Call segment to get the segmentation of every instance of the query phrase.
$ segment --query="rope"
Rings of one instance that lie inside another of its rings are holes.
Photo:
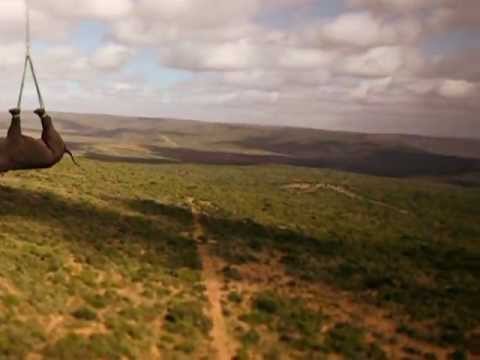
[[[23,74],[20,89],[17,105],[17,109],[21,109],[22,101],[23,97],[23,93],[25,85],[26,76],[28,68],[30,68],[34,82],[38,98],[39,104],[41,109],[45,109],[45,104],[41,92],[38,80],[33,63],[31,56],[31,35],[30,18],[30,14],[29,5],[27,0],[25,4],[26,27],[25,32],[25,43],[26,47],[25,60]]]
[[[26,55],[29,56],[30,55],[31,43],[31,34],[30,17],[29,4],[28,0],[26,0],[25,3],[25,12],[26,26],[25,37],[26,51]]]

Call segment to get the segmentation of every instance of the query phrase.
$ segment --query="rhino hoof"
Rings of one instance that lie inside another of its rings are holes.
[[[33,112],[41,118],[43,118],[46,114],[46,113],[45,109],[41,108],[38,109]]]
[[[20,115],[21,111],[19,108],[12,108],[14,109],[10,109],[9,111],[12,116],[16,116]]]

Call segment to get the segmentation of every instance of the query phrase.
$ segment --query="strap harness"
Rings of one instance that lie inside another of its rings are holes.
[[[26,28],[25,32],[26,36],[25,40],[26,46],[25,60],[24,65],[24,69],[20,89],[17,105],[17,109],[21,109],[26,77],[28,68],[30,69],[34,81],[35,87],[37,93],[39,104],[41,109],[45,109],[45,104],[41,92],[37,76],[35,70],[31,55],[31,38],[30,15],[30,11],[28,1],[26,1],[25,7],[26,24]]]

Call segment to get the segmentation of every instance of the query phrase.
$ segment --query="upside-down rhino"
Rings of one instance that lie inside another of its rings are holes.
[[[34,113],[40,117],[42,126],[42,134],[40,139],[36,139],[22,135],[21,124],[20,109],[16,108],[9,111],[12,116],[11,123],[6,138],[0,138],[0,173],[4,173],[10,171],[32,169],[43,169],[52,167],[62,159],[65,153],[69,154],[73,161],[75,162],[72,154],[68,149],[59,133],[55,129],[50,115],[48,115],[44,109],[35,110]]]

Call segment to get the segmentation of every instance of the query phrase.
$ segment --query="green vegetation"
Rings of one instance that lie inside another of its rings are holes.
[[[364,334],[362,330],[347,323],[338,323],[327,333],[326,344],[327,349],[330,349],[337,353],[343,354],[348,359],[363,359],[382,360],[386,360],[387,356],[377,344],[366,344]]]
[[[188,212],[172,221],[172,214],[148,213],[149,202],[136,202],[141,195],[128,182],[136,177],[135,169],[127,167],[120,171],[94,163],[82,161],[83,170],[72,169],[68,163],[51,171],[9,174],[2,178],[0,189],[0,235],[2,244],[0,251],[0,358],[20,358],[32,352],[51,358],[81,359],[108,358],[147,358],[162,351],[166,354],[184,353],[187,340],[192,351],[208,351],[209,343],[205,325],[198,331],[198,336],[193,339],[189,331],[179,332],[163,323],[171,302],[194,303],[195,316],[202,312],[206,303],[201,285],[201,266],[194,242],[188,235],[193,220]],[[159,334],[173,334],[169,344],[161,343]],[[134,201],[138,207],[130,206]]]
[[[208,187],[198,186],[194,192],[215,204],[216,216],[204,220],[211,238],[218,240],[217,253],[228,262],[240,264],[256,261],[259,253],[278,252],[284,254],[282,262],[290,275],[308,281],[324,281],[368,298],[373,302],[384,307],[399,310],[418,326],[415,331],[420,338],[440,344],[463,344],[467,333],[480,324],[480,312],[475,304],[480,303],[480,250],[477,240],[480,236],[480,192],[477,188],[468,189],[419,181],[386,179],[315,170],[292,169],[287,167],[234,168],[224,168],[209,177],[212,184]],[[366,198],[354,198],[329,190],[302,191],[289,189],[284,186],[291,184],[333,184]],[[437,325],[435,331],[426,330],[420,325],[434,320]],[[200,170],[199,180],[206,175]],[[268,204],[267,209],[260,204]]]
[[[114,337],[109,335],[96,334],[86,338],[85,337],[73,334],[68,334],[53,345],[48,347],[45,351],[45,355],[50,358],[63,359],[78,359],[97,358],[120,359],[126,356],[130,357],[132,355],[127,348]]]
[[[95,312],[90,309],[86,307],[84,307],[77,310],[72,313],[72,316],[78,319],[86,320],[87,321],[91,321],[96,320],[97,316]]]
[[[198,303],[192,302],[186,302],[184,303],[175,303],[170,306],[165,317],[166,327],[168,329],[173,333],[179,333],[183,334],[187,337],[190,336],[194,336],[197,331],[200,334],[208,334],[211,329],[211,321],[204,315],[203,310]]]
[[[239,319],[250,326],[249,330],[239,335],[242,346],[241,352],[245,354],[262,352],[265,348],[265,343],[261,343],[262,333],[266,338],[270,338],[270,350],[263,354],[268,358],[276,358],[275,354],[283,353],[286,358],[322,358],[329,354],[341,354],[347,359],[367,359],[384,360],[388,359],[381,347],[376,342],[368,342],[362,329],[348,323],[337,323],[320,312],[311,309],[301,300],[297,298],[289,298],[270,291],[257,294],[252,301],[250,312],[241,315]],[[331,327],[327,332],[322,330]]]
[[[76,169],[66,161],[53,170],[8,174],[0,181],[0,358],[21,358],[31,353],[54,358],[187,358],[208,354],[211,346],[208,333],[211,328],[201,271],[201,262],[192,233],[194,220],[187,199],[192,198],[204,214],[200,220],[212,249],[226,264],[222,275],[230,282],[246,281],[239,267],[279,258],[281,269],[295,282],[306,282],[311,285],[327,283],[332,287],[348,291],[355,299],[368,302],[393,313],[398,320],[398,333],[446,346],[450,344],[459,349],[467,348],[470,332],[480,326],[480,259],[480,190],[433,183],[425,180],[398,180],[364,176],[331,171],[277,166],[239,167],[223,166],[109,164],[81,159],[82,169]],[[325,354],[338,353],[349,359],[355,351],[365,358],[384,359],[383,351],[365,337],[365,330],[356,323],[337,322],[331,327],[326,313],[304,300],[301,293],[287,295],[260,288],[253,300],[240,292],[227,291],[225,299],[231,309],[243,309],[239,320],[242,325],[235,334],[239,344],[239,358],[256,350],[272,360],[285,352],[319,358]],[[363,197],[355,198],[315,184],[331,184]],[[287,187],[293,184],[311,184],[306,187]]]
[[[228,293],[228,300],[231,302],[239,304],[242,303],[243,299],[242,295],[235,291]]]
[[[322,337],[321,328],[325,317],[320,313],[307,309],[301,300],[295,299],[285,299],[278,295],[272,292],[265,292],[257,295],[252,301],[252,307],[249,313],[240,316],[240,320],[251,326],[250,330],[241,335],[241,342],[246,350],[249,350],[252,346],[259,345],[260,336],[256,331],[265,326],[274,334],[278,340],[277,346],[285,346],[312,355],[319,351],[323,351],[322,344]]]

